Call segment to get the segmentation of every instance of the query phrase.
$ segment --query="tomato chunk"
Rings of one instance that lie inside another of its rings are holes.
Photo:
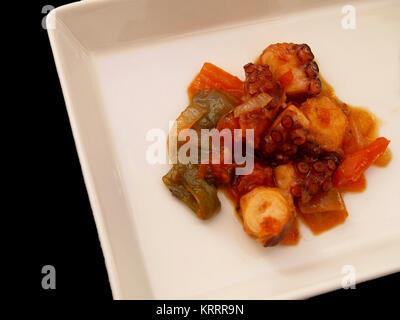
[[[390,141],[383,137],[380,137],[370,144],[363,148],[353,153],[348,155],[343,161],[337,169],[333,177],[333,183],[335,187],[341,187],[354,182],[358,180],[361,176],[385,151]]]

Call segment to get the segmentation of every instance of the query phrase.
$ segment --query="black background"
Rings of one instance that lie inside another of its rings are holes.
[[[36,7],[36,25],[32,26],[37,32],[40,44],[33,49],[39,54],[37,60],[31,62],[40,67],[37,74],[40,78],[39,89],[35,88],[38,100],[35,112],[40,124],[35,126],[36,140],[32,158],[38,161],[35,171],[34,181],[37,189],[30,204],[35,208],[34,230],[31,239],[33,246],[33,267],[29,270],[30,282],[35,291],[35,297],[43,299],[64,298],[103,299],[111,301],[112,297],[101,249],[78,159],[65,105],[46,30],[41,27],[43,6],[50,4],[57,7],[70,1],[40,1]],[[311,299],[319,301],[334,298],[378,298],[385,299],[389,294],[388,287],[395,289],[400,285],[399,273],[359,284],[355,290],[337,290]],[[56,290],[42,290],[41,285],[41,268],[47,264],[55,266],[57,274]]]

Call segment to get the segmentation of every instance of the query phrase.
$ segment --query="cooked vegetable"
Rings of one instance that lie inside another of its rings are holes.
[[[192,102],[178,117],[175,121],[170,131],[169,136],[168,142],[171,141],[177,141],[179,147],[179,143],[178,138],[182,130],[191,128],[194,124],[202,118],[208,111],[207,109],[197,104]]]
[[[236,107],[235,108],[233,112],[235,117],[239,117],[240,115],[248,113],[252,111],[260,109],[266,106],[271,102],[272,98],[269,94],[265,93],[260,93],[260,94],[248,100]]]
[[[207,114],[208,110],[200,105],[195,103],[191,103],[179,116],[176,120],[177,131],[179,135],[180,131],[184,129],[190,128],[206,114]]]
[[[305,223],[315,235],[317,235],[334,227],[344,222],[347,218],[348,214],[346,210],[340,210],[338,211],[332,211],[320,213],[301,214],[302,219]]]
[[[217,124],[220,119],[234,108],[237,104],[237,100],[232,96],[221,91],[217,90],[204,90],[206,91],[201,91],[194,94],[192,101],[193,104],[198,105],[207,110],[207,113],[192,127],[195,129],[210,129],[215,128]]]
[[[348,215],[344,202],[340,193],[337,189],[333,188],[328,191],[329,192],[319,194],[313,197],[310,201],[305,203],[300,200],[298,204],[298,207],[304,222],[311,230],[315,234],[319,234],[345,221]]]
[[[220,210],[220,202],[218,198],[216,189],[198,176],[198,166],[191,164],[184,165],[180,164],[175,164],[163,178],[163,182],[169,189],[174,196],[181,200],[190,208],[195,212],[200,219],[207,219]]]
[[[207,183],[204,178],[204,172],[199,174],[198,170],[199,166],[192,164],[185,165],[181,164],[177,164],[163,177],[163,181],[174,195],[181,200],[195,212],[200,219],[207,219],[220,209],[220,204],[215,187]],[[225,93],[215,90],[208,90],[195,93],[192,102],[180,115],[174,124],[173,129],[170,134],[170,138],[173,138],[172,134],[177,134],[176,139],[182,130],[192,128],[196,130],[214,128],[221,117],[231,111],[237,103],[235,98]]]
[[[305,203],[300,199],[298,203],[299,208],[301,213],[305,214],[318,213],[323,213],[331,211],[335,211],[346,210],[342,197],[340,193],[337,189],[333,188],[327,192],[319,194],[315,196],[309,201]]]
[[[240,200],[240,204],[244,226],[244,230],[250,235],[255,237],[257,241],[261,243],[265,246],[272,246],[278,244],[293,223],[295,216],[295,211],[292,199],[289,193],[277,188],[264,187],[262,186],[254,189],[243,196]]]
[[[179,173],[178,166],[174,165],[166,175],[162,179],[164,183],[169,189],[173,195],[185,203],[192,210],[197,213],[199,205],[194,197],[185,187],[182,183],[180,174]]]
[[[232,110],[237,103],[236,98],[226,93],[216,90],[207,90],[198,92],[195,94],[190,105],[181,113],[174,123],[171,129],[168,142],[176,140],[178,148],[185,142],[178,140],[179,134],[185,129],[191,128],[200,131],[202,129],[210,129],[215,128],[220,118]],[[200,132],[199,132],[198,137],[200,137]],[[169,155],[173,157],[172,153]]]
[[[214,65],[206,62],[203,66],[199,74],[195,78],[190,85],[188,89],[189,96],[192,96],[195,92],[200,91],[212,89],[221,90],[229,93],[239,99],[243,98],[244,92],[243,82],[238,78],[234,76]]]
[[[379,137],[373,142],[367,146],[345,157],[343,161],[337,169],[333,177],[333,182],[334,186],[339,187],[343,186],[350,183],[357,181],[360,177],[373,163],[377,159],[384,153],[390,141],[383,137]]]

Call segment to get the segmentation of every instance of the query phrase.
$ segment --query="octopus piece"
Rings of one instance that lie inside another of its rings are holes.
[[[254,142],[247,141],[254,149],[258,148],[263,134],[267,129],[270,125],[273,119],[271,114],[267,108],[262,109],[253,111],[239,116],[238,120],[240,128],[242,132],[243,137],[246,137],[246,129],[253,130],[254,138]]]
[[[299,147],[305,143],[309,125],[309,121],[299,109],[293,105],[291,105],[282,112],[279,115],[274,121],[262,140],[261,147],[263,153],[266,158],[274,160],[278,163],[283,163],[289,161],[289,159],[297,153]]]
[[[305,44],[281,43],[277,43],[269,46],[264,50],[259,59],[260,64],[268,65],[274,77],[281,85],[284,89],[288,97],[295,98],[306,98],[309,96],[320,94],[321,90],[321,82],[318,77],[319,69],[315,61],[313,61],[314,57],[309,46]]]
[[[246,75],[245,86],[246,97],[249,99],[256,97],[262,93],[266,93],[271,96],[272,99],[268,105],[260,109],[242,114],[238,117],[238,123],[243,132],[243,136],[245,136],[246,129],[250,129],[254,130],[254,148],[258,147],[263,133],[271,124],[274,119],[281,109],[283,98],[283,91],[280,85],[274,79],[268,67],[268,66],[257,65],[250,63],[244,66]]]
[[[305,203],[309,202],[315,195],[327,192],[333,188],[332,177],[341,160],[340,156],[335,153],[326,153],[314,161],[298,161],[296,164],[297,183],[291,190],[292,195],[295,197],[301,197],[301,201]]]
[[[308,119],[310,123],[307,139],[318,144],[322,148],[327,151],[338,151],[341,147],[348,123],[348,120],[339,103],[335,100],[326,96],[317,96],[306,100],[301,106],[300,109]]]
[[[293,162],[286,164],[277,166],[274,170],[274,175],[277,186],[291,193],[293,197],[300,198],[303,203],[308,203],[315,195],[327,192],[333,188],[332,177],[337,168],[341,162],[341,157],[336,152],[325,152],[317,146],[311,143],[307,142],[301,149],[295,158]]]
[[[261,93],[268,93],[272,97],[272,101],[269,105],[269,109],[278,109],[282,103],[283,99],[283,90],[281,86],[274,78],[268,66],[259,64],[248,63],[244,67],[246,78],[244,85],[245,93],[248,97],[252,97],[256,96]]]
[[[245,232],[251,236],[255,237],[257,241],[265,246],[273,246],[279,243],[291,226],[295,218],[296,213],[292,198],[290,194],[281,189],[261,186],[254,189],[240,198],[240,206],[243,219],[244,227]]]

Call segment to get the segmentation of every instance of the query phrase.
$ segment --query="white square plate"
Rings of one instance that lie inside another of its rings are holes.
[[[214,1],[99,0],[79,2],[53,10],[48,18],[50,39],[105,259],[114,298],[121,299],[244,299],[301,298],[340,288],[347,265],[353,266],[357,283],[400,270],[400,208],[399,204],[400,176],[400,61],[399,57],[400,3],[396,1],[351,1],[355,9],[356,29],[344,29],[341,23],[344,16],[342,9],[347,1],[320,1],[240,0]],[[246,235],[227,200],[221,195],[222,211],[210,221],[200,221],[171,195],[160,179],[168,171],[169,165],[150,165],[146,160],[146,150],[152,142],[146,140],[146,133],[153,128],[160,128],[167,134],[169,124],[188,103],[186,88],[206,60],[242,78],[242,66],[255,59],[268,44],[276,42],[309,43],[317,59],[321,73],[334,87],[338,96],[352,105],[369,107],[382,121],[381,135],[391,139],[392,161],[386,169],[374,167],[367,172],[368,186],[364,193],[344,195],[349,214],[346,223],[317,237],[301,225],[302,238],[298,246],[264,248]]]

